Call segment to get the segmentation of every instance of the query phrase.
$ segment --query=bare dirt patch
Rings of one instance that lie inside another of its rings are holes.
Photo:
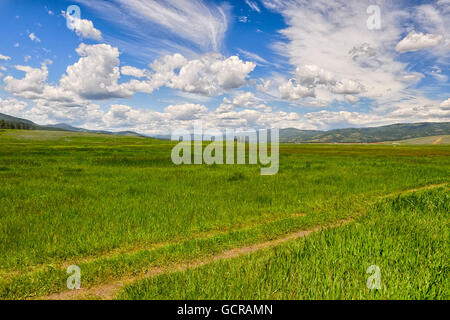
[[[442,141],[442,137],[439,137],[439,138],[435,140],[432,144],[435,145],[440,144]]]

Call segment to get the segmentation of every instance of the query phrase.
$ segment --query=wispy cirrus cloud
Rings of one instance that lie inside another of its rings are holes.
[[[255,2],[257,1],[245,0],[246,4],[253,10],[259,13],[261,12],[261,11],[257,3]]]
[[[288,27],[280,31],[287,39],[273,45],[279,54],[286,56],[294,68],[289,83],[279,85],[280,94],[289,100],[298,100],[299,105],[312,104],[330,105],[335,101],[341,101],[343,97],[350,101],[356,101],[360,98],[368,98],[376,104],[392,103],[408,99],[411,95],[421,97],[421,92],[415,91],[414,85],[424,76],[418,77],[418,72],[412,72],[409,65],[399,59],[400,53],[434,47],[444,41],[446,31],[443,27],[448,18],[443,13],[443,1],[440,6],[426,5],[408,8],[402,3],[377,1],[381,9],[382,29],[373,31],[366,26],[368,17],[367,10],[372,1],[340,0],[334,2],[317,0],[313,2],[297,0],[280,1],[276,0],[263,0],[263,4],[269,9],[280,13],[284,18]],[[413,31],[405,39],[405,26],[411,29],[417,27],[427,33],[417,33]],[[409,19],[414,22],[409,24]],[[446,52],[441,52],[444,57]]]
[[[246,58],[247,58],[256,62],[257,63],[264,65],[266,65],[271,64],[271,63],[257,54],[242,49],[238,49],[238,52]]]
[[[115,0],[111,1],[97,0],[77,0],[77,2],[95,11],[97,16],[115,24],[119,29],[119,35],[109,35],[109,37],[117,37],[126,51],[128,43],[134,54],[141,55],[155,56],[155,53],[172,53],[176,51],[186,54],[195,53],[216,52],[220,50],[228,25],[230,10],[230,6],[226,3],[219,5],[199,0],[166,0],[162,1],[148,0]],[[141,50],[134,50],[137,43],[139,42]],[[148,43],[152,46],[142,46],[142,43]]]

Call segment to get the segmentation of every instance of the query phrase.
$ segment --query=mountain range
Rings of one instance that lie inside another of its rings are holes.
[[[450,135],[450,122],[441,122],[439,123],[427,122],[421,123],[403,123],[377,127],[356,128],[336,129],[326,131],[306,130],[301,130],[293,128],[280,129],[280,142],[299,143],[371,143],[387,141],[395,141],[422,137],[442,135]]]
[[[355,128],[335,129],[326,131],[314,130],[302,130],[294,128],[290,128],[280,129],[280,142],[287,143],[372,143],[388,141],[396,141],[431,136],[446,135],[450,135],[450,122],[425,122],[421,123],[403,123],[377,127]],[[25,129],[59,131],[84,132],[94,133],[124,135],[128,136],[145,137],[147,136],[131,131],[123,131],[115,132],[100,130],[91,130],[75,127],[64,123],[49,125],[39,125],[29,120],[19,118],[0,113],[0,124],[1,128]],[[155,135],[154,138],[161,139],[170,139],[170,135]]]

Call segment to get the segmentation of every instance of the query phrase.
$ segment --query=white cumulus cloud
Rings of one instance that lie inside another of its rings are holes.
[[[396,51],[401,52],[407,52],[416,51],[433,47],[437,46],[443,42],[443,36],[435,34],[426,34],[419,32],[412,31],[396,45]]]
[[[137,78],[141,78],[145,76],[146,72],[146,70],[137,68],[130,66],[125,66],[121,67],[121,74],[129,76],[132,76]]]
[[[82,37],[96,40],[100,40],[102,39],[102,35],[101,31],[95,28],[92,21],[86,19],[82,19],[63,12],[63,14],[66,18],[68,23],[69,28],[74,31],[77,35]]]
[[[382,20],[383,30],[375,32],[367,28],[367,16],[366,11],[369,1],[351,0],[340,0],[331,2],[326,0],[304,1],[299,0],[283,1],[272,1],[266,0],[261,2],[269,9],[279,12],[284,18],[288,27],[280,31],[286,37],[287,41],[275,43],[271,46],[279,54],[286,57],[295,69],[290,77],[294,79],[280,87],[280,98],[297,101],[298,105],[325,106],[335,101],[345,101],[345,94],[373,100],[378,103],[393,102],[415,93],[406,91],[411,84],[400,78],[407,73],[408,65],[397,60],[395,48],[403,32],[405,15],[404,8],[394,2],[384,2]]]
[[[247,76],[255,68],[255,64],[251,62],[245,62],[241,60],[236,56],[225,58],[219,54],[207,54],[197,59],[187,60],[179,54],[175,54],[153,63],[150,67],[155,70],[156,74],[152,79],[157,80],[166,81],[166,86],[171,88],[178,89],[186,92],[195,93],[207,96],[217,95],[231,89],[237,88],[245,84]],[[180,71],[176,72],[177,67]]]
[[[18,100],[13,98],[5,99],[0,98],[0,112],[9,115],[18,117],[22,117],[25,110],[28,106],[26,102]]]
[[[283,99],[294,101],[294,100],[298,100],[305,97],[314,97],[315,93],[313,89],[306,87],[303,86],[299,84],[295,84],[293,80],[290,80],[286,83],[282,84],[279,88],[280,97]]]
[[[450,110],[450,98],[446,100],[441,102],[440,104],[440,108],[444,110]]]
[[[83,98],[92,99],[103,99],[113,97],[128,97],[133,94],[126,90],[117,83],[120,77],[119,63],[120,64],[118,49],[107,44],[87,45],[83,43],[75,50],[80,55],[80,59],[74,64],[67,67],[66,74],[63,75],[60,81],[60,86],[65,89],[75,92]]]

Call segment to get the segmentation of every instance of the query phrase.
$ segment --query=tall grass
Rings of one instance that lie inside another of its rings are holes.
[[[141,281],[125,288],[119,298],[124,299],[448,299],[450,295],[449,235],[450,201],[448,189],[440,189],[407,195],[381,201],[356,222],[340,228],[326,230],[318,234],[265,251],[226,261],[221,261],[192,270],[159,276],[151,279]],[[367,268],[372,265],[379,266],[381,273],[381,288],[370,290],[367,286],[368,277]]]
[[[174,143],[150,139],[74,133],[30,132],[17,130],[0,132],[0,297],[24,297],[61,290],[65,287],[65,264],[83,264],[86,277],[84,285],[100,283],[114,277],[140,272],[145,269],[146,264],[157,265],[167,261],[176,261],[214,253],[223,249],[272,238],[295,229],[326,224],[362,212],[379,197],[395,191],[449,181],[450,146],[411,147],[327,145],[282,145],[280,149],[280,169],[278,175],[261,177],[259,165],[173,165],[169,157]],[[163,254],[131,255],[121,258],[114,254],[175,244],[179,245],[186,241],[196,243],[193,250],[175,254],[170,250]],[[264,233],[243,232],[241,236],[229,235],[225,246],[218,237],[213,246],[194,240],[202,236],[266,225]],[[291,220],[292,214],[305,213],[306,219]]]

